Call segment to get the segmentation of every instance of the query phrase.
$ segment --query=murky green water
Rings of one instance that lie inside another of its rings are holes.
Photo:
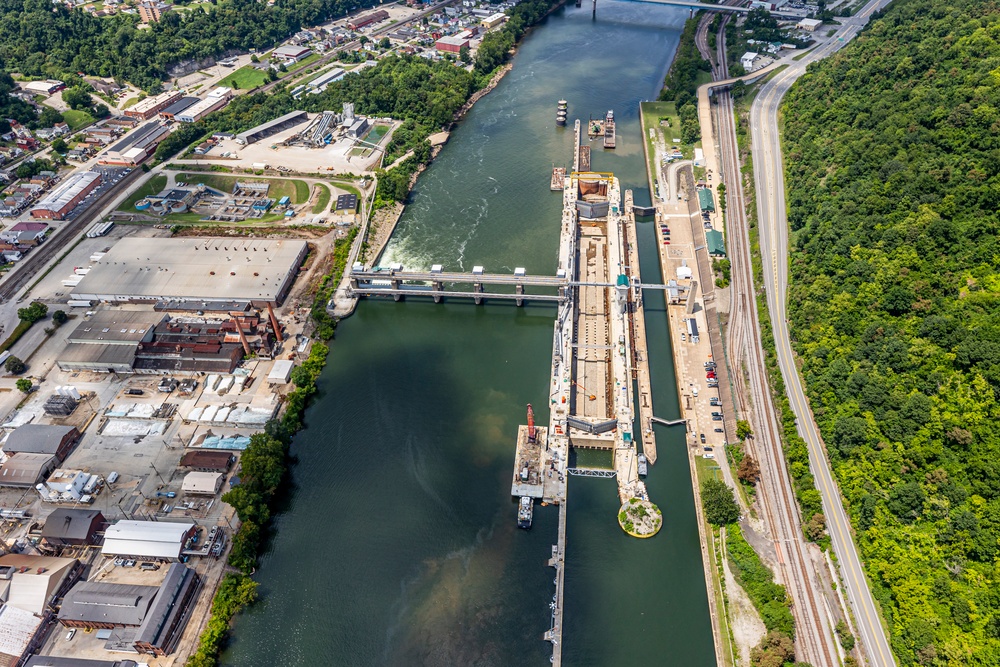
[[[538,406],[543,424],[554,308],[539,306],[367,302],[340,326],[321,385],[322,394],[308,413],[308,428],[295,439],[294,490],[258,572],[264,601],[240,619],[223,664],[240,667],[338,665],[453,665],[512,666],[548,664],[551,647],[540,638],[548,626],[554,571],[544,565],[556,536],[556,508],[538,508],[530,532],[515,528],[515,505],[509,494],[514,438],[528,401]],[[571,119],[616,110],[619,146],[614,153],[594,149],[593,169],[612,171],[637,192],[637,203],[648,203],[638,120],[638,102],[655,97],[687,12],[661,6],[603,1],[595,24],[589,10],[570,7],[552,16],[523,43],[512,71],[495,91],[478,103],[420,182],[382,263],[396,260],[413,269],[441,262],[447,269],[511,271],[518,265],[535,274],[555,272],[561,198],[548,190],[551,165],[569,165],[573,128],[555,128],[555,101],[567,98]],[[665,511],[665,529],[652,541],[627,538],[616,524],[617,496],[612,480],[573,478],[570,484],[564,662],[568,665],[715,665],[709,617],[682,431],[658,429],[659,460],[647,480],[652,499]],[[663,418],[677,416],[676,397],[663,303],[647,302],[656,413]],[[641,260],[647,282],[658,279],[652,224],[640,224]]]

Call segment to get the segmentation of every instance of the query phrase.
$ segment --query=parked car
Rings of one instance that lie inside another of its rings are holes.
[[[700,435],[700,439],[701,443],[705,443],[706,441],[706,437],[704,433],[701,433]]]

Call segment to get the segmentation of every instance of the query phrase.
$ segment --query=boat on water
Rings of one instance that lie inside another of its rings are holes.
[[[517,524],[519,528],[528,529],[531,527],[533,515],[533,499],[529,496],[522,496],[520,499],[519,508],[517,518]]]
[[[603,144],[605,149],[614,149],[616,145],[615,127],[614,114],[613,110],[608,110],[604,123],[604,137]]]
[[[638,471],[639,475],[643,476],[647,476],[647,460],[644,454],[640,453],[637,458]]]

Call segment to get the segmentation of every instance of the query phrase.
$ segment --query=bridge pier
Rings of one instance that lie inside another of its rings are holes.
[[[352,276],[350,279],[349,283],[352,290],[357,290],[359,286],[359,282],[358,279]]]
[[[596,21],[596,14],[597,0],[593,0],[592,11],[592,19]]]
[[[393,299],[398,302],[402,299],[402,295],[398,291],[401,285],[401,281],[397,279],[393,279],[391,282],[392,289],[397,291],[393,295]]]
[[[476,294],[480,294],[484,291],[482,283],[474,283],[473,287]],[[476,305],[482,305],[483,301],[483,297],[479,296],[475,296],[474,301]]]
[[[442,302],[443,283],[436,281],[432,282],[432,289],[434,293],[433,297],[434,303],[438,304]]]
[[[515,293],[519,295],[524,295],[524,286],[520,284],[515,286]],[[523,298],[516,298],[515,300],[516,306],[520,307],[523,306],[524,300]]]

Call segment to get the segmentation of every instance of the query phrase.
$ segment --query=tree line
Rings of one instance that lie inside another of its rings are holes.
[[[1000,438],[995,425],[1000,414],[1000,114],[1000,15],[993,5],[972,0],[896,0],[861,36],[832,58],[813,65],[788,95],[783,114],[789,221],[793,232],[789,312],[803,376],[857,535],[863,561],[888,624],[892,647],[901,665],[998,665],[1000,658]]]
[[[138,30],[139,20],[135,15],[122,13],[100,19],[78,9],[70,10],[60,3],[54,4],[49,0],[0,0],[0,69],[37,77],[63,78],[78,72],[130,82],[150,92],[159,92],[170,67],[182,61],[207,59],[228,51],[270,48],[304,27],[320,24],[344,15],[351,10],[374,6],[374,0],[282,0],[272,5],[258,0],[215,0],[207,11],[169,12],[146,29]]]

